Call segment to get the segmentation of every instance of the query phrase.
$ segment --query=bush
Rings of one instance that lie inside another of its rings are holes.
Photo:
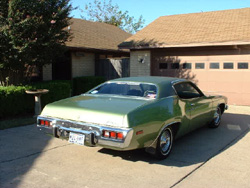
[[[48,89],[49,93],[42,95],[41,99],[42,103],[42,108],[47,104],[61,99],[66,98],[71,96],[71,82],[69,81],[49,81],[45,82],[37,83],[25,86],[14,86],[0,87],[0,118],[6,118],[15,116],[20,115],[29,114],[33,114],[34,112],[34,97],[33,95],[29,95],[25,93],[25,90],[46,89]]]
[[[48,89],[49,91],[48,93],[41,96],[42,108],[47,104],[52,102],[57,101],[62,99],[67,98],[71,96],[72,89],[71,88],[71,81],[59,81],[55,80],[57,81],[46,81],[38,83],[32,84],[31,87],[33,89]]]
[[[24,86],[8,86],[6,87],[0,86],[0,119],[4,118],[4,119],[15,116],[23,115],[34,114],[34,96],[25,93],[25,90],[48,89],[49,91],[48,93],[41,96],[42,108],[47,104],[55,101],[63,99],[69,97],[73,94],[74,95],[78,95],[86,92],[96,86],[104,82],[105,82],[105,78],[101,77],[95,77],[89,76],[91,77],[83,77],[73,78],[73,82],[69,81],[46,81],[32,84]],[[73,91],[71,90],[73,85]]]
[[[86,92],[100,84],[106,81],[104,77],[97,77],[91,76],[87,76],[85,77],[78,77],[73,79],[73,95],[79,95]]]
[[[5,118],[18,115],[31,113],[34,112],[34,100],[33,96],[29,95],[28,95],[25,93],[26,87],[22,86],[9,86],[7,87],[0,87],[0,106],[1,104],[0,111],[0,118]]]

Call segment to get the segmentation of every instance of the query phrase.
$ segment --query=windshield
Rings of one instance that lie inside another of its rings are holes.
[[[130,82],[108,82],[95,89],[90,91],[89,94],[111,94],[115,95],[132,96],[143,97],[148,98],[152,98],[152,99],[156,98],[157,94],[157,88],[155,85],[151,84],[144,83]]]

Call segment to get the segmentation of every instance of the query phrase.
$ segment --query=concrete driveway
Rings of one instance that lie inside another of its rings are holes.
[[[142,150],[124,152],[120,152],[94,147],[84,147],[70,144],[66,141],[46,136],[39,132],[34,125],[27,126],[0,131],[0,188],[17,187],[35,187],[39,188],[48,187],[90,187],[137,187],[204,187],[250,187],[250,136],[249,132],[250,124],[250,107],[244,107],[230,106],[230,109],[223,116],[223,120],[221,126],[217,129],[202,128],[176,141],[175,146],[169,158],[162,161],[158,161],[152,158]]]

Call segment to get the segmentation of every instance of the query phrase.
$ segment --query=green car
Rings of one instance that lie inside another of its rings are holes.
[[[81,95],[61,100],[47,105],[37,119],[37,125],[39,129],[60,138],[66,138],[71,143],[89,146],[100,146],[106,148],[117,150],[131,150],[141,148],[145,148],[147,152],[160,159],[164,159],[170,154],[174,140],[204,125],[214,128],[219,126],[223,112],[227,109],[227,98],[223,96],[207,96],[193,83],[185,79],[165,77],[129,77],[108,81]]]

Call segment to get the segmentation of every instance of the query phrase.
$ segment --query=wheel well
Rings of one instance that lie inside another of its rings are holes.
[[[225,110],[225,104],[220,104],[219,106],[221,110],[222,115],[223,114]]]
[[[171,127],[171,129],[172,127],[174,138],[177,133],[179,129],[180,125],[180,123],[175,123],[170,126]]]

